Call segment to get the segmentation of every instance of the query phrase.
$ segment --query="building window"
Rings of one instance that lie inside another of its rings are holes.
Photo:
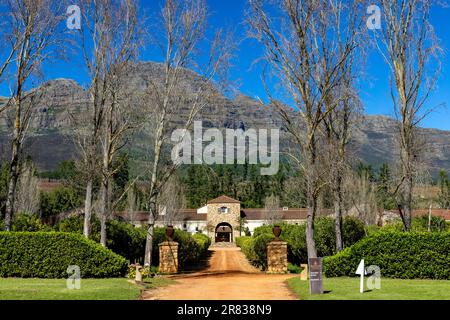
[[[229,213],[229,208],[227,207],[220,207],[218,210],[219,214],[220,213],[226,214]]]
[[[187,224],[185,222],[183,225],[183,228],[186,232],[187,228]]]

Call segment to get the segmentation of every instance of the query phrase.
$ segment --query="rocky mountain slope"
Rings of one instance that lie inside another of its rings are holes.
[[[83,88],[74,81],[66,79],[56,79],[48,82],[38,89],[43,92],[42,102],[35,106],[35,111],[31,125],[29,137],[26,142],[26,153],[31,155],[41,170],[49,170],[55,168],[61,160],[72,159],[76,156],[76,149],[73,139],[73,132],[70,125],[70,115],[75,115],[80,112],[80,108],[88,99],[87,95]],[[244,95],[238,95],[233,100],[219,94],[213,102],[204,109],[199,117],[203,121],[204,127],[233,128],[282,128],[282,123],[276,112],[269,107]],[[396,122],[390,118],[382,116],[365,116],[353,131],[352,148],[356,158],[377,167],[384,162],[393,162],[395,155]],[[424,142],[424,162],[428,171],[434,175],[442,169],[450,170],[450,132],[431,129],[421,129],[420,135]],[[135,92],[142,92],[148,85],[150,79],[154,81],[160,79],[161,71],[161,66],[154,63],[148,62],[134,65],[131,69],[124,82]],[[11,122],[7,112],[0,116],[0,159],[7,159],[9,151],[9,134],[11,127]],[[146,137],[144,133],[136,136],[130,142],[130,149],[137,154],[145,152]],[[184,74],[183,88],[187,91],[195,90],[199,76],[187,70]],[[281,140],[286,141],[287,136],[283,132]],[[5,103],[5,99],[0,97],[0,104]],[[180,114],[180,121],[184,115]]]

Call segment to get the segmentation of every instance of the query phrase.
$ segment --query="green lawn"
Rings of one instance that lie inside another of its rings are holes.
[[[145,286],[139,286],[130,282],[125,278],[97,279],[81,279],[81,288],[78,290],[71,290],[66,288],[66,279],[34,279],[12,278],[0,278],[0,300],[134,300],[139,298],[140,291]],[[169,284],[172,281],[164,278],[156,278],[147,280],[145,287],[150,288]]]
[[[450,300],[450,280],[411,280],[389,279],[381,279],[381,289],[375,289],[371,291],[366,288],[363,294],[359,293],[360,278],[340,277],[342,278],[325,278],[323,281],[323,290],[328,292],[322,295],[309,295],[309,281],[301,281],[300,278],[293,278],[288,280],[289,285],[298,295],[300,299],[307,300],[404,300],[439,299]]]

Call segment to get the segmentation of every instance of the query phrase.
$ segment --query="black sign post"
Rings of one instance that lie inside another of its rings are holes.
[[[309,258],[308,261],[309,268],[310,288],[310,294],[323,294],[322,268],[322,258]]]

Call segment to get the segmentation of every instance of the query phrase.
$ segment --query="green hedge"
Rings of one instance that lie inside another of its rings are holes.
[[[116,253],[126,258],[131,263],[143,260],[145,248],[146,234],[146,230],[134,227],[132,224],[126,222],[115,220],[108,220],[106,225],[107,233],[107,247]],[[56,231],[83,234],[83,217],[69,217],[64,219],[55,226]],[[94,216],[91,222],[91,239],[96,242],[100,242],[100,223],[98,218]]]
[[[249,261],[256,266],[265,269],[267,264],[266,249],[266,244],[274,238],[271,225],[265,225],[255,229],[253,237],[241,237],[237,239],[237,244],[244,253]],[[307,262],[306,229],[304,224],[300,225],[286,224],[280,224],[282,229],[281,240],[288,242],[288,261],[295,265],[299,265]],[[330,218],[321,217],[316,219],[315,224],[315,238],[318,255],[322,257],[326,256],[330,256],[336,253],[335,248],[335,242],[334,219]],[[364,224],[358,219],[351,217],[345,217],[343,220],[343,239],[345,248],[352,245],[365,236]]]
[[[355,276],[355,272],[361,259],[365,259],[365,266],[376,265],[380,267],[382,276],[387,277],[407,279],[445,279],[450,280],[450,232],[431,233],[397,232],[380,231],[369,236],[352,246],[333,256],[324,259],[324,272],[327,277],[350,276]]]
[[[201,235],[197,235],[193,236],[189,233],[183,230],[175,229],[174,237],[174,241],[179,242],[179,250],[178,254],[179,258],[179,265],[182,270],[189,264],[194,264],[200,261],[200,259],[206,255],[208,248],[210,244],[210,240],[207,236]],[[154,236],[152,256],[152,265],[159,265],[159,248],[158,244],[162,242],[166,241],[165,228],[154,228]]]
[[[67,269],[69,265],[79,265],[82,278],[93,278],[116,277],[125,275],[127,268],[127,263],[124,258],[101,246],[101,245],[90,240],[86,240],[82,235],[68,233],[52,232],[0,232],[0,277],[25,277],[48,278],[68,278]]]
[[[130,263],[139,262],[143,264],[145,249],[147,230],[143,228],[137,228],[127,222],[115,220],[109,220],[107,223],[107,247],[116,253],[126,258]],[[180,267],[184,268],[187,263],[196,263],[205,255],[210,244],[210,239],[206,235],[200,234],[191,235],[190,233],[177,229],[175,232],[174,240],[180,243],[179,250]],[[69,217],[61,221],[56,227],[57,231],[68,232],[72,232],[82,234],[83,228],[83,217]],[[157,228],[154,229],[154,236],[152,258],[152,265],[157,266],[159,263],[159,249],[158,244],[166,240],[165,232],[165,228]],[[98,219],[95,217],[92,222],[92,239],[98,242],[100,238],[100,225]]]

